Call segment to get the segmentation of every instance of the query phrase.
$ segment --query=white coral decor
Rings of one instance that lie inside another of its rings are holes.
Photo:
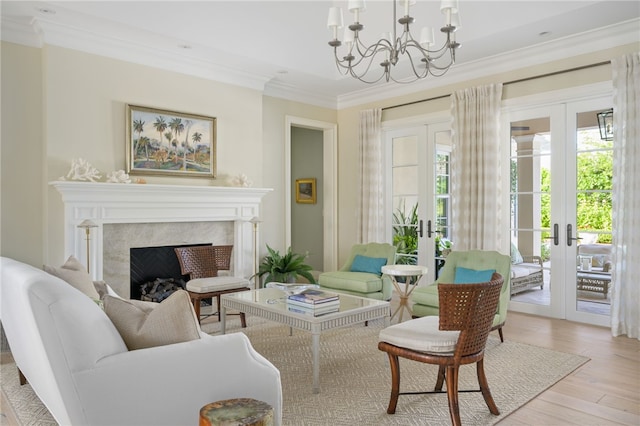
[[[73,159],[70,171],[67,173],[66,178],[72,180],[84,181],[88,181],[95,182],[101,178],[100,172],[95,168],[87,161],[81,158]]]
[[[131,183],[131,180],[128,174],[123,171],[125,170],[119,170],[111,172],[107,175],[107,182],[112,183]]]
[[[238,174],[240,175],[234,177],[230,179],[230,183],[232,186],[243,187],[251,187],[253,183],[245,174]]]

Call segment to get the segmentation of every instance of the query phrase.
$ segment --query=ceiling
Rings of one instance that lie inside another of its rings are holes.
[[[546,60],[561,59],[571,52],[577,54],[609,47],[600,27],[617,37],[609,43],[620,43],[619,28],[634,42],[640,41],[640,2],[634,0],[612,1],[594,1],[459,0],[461,24],[456,37],[463,47],[458,51],[456,65],[443,77],[431,77],[412,86],[388,82],[373,86],[340,75],[336,70],[332,49],[327,44],[331,36],[326,26],[329,6],[342,6],[346,25],[353,20],[346,7],[348,1],[314,1],[308,0],[264,1],[9,1],[1,0],[2,40],[37,46],[51,44],[262,90],[267,94],[327,106],[346,106],[351,102],[403,94],[415,89],[433,87],[492,70],[492,65],[522,67],[542,54]],[[360,20],[365,26],[362,37],[369,41],[392,28],[392,0],[370,0]],[[410,13],[416,20],[413,32],[417,38],[423,25],[440,28],[445,20],[439,10],[439,1],[419,0]]]

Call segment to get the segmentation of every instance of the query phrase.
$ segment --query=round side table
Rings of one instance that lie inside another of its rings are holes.
[[[229,426],[233,425],[256,426],[273,426],[274,422],[273,408],[267,403],[257,400],[249,398],[239,398],[214,402],[201,408],[200,413],[199,426]]]
[[[403,314],[406,309],[410,317],[412,316],[412,312],[408,303],[408,299],[410,295],[423,275],[427,273],[428,270],[425,266],[413,265],[395,264],[397,265],[386,265],[381,268],[381,272],[387,275],[391,278],[392,282],[400,297],[400,302],[398,307],[394,312],[391,318],[392,320],[399,313],[399,322],[402,322]],[[405,277],[404,289],[402,289],[397,281],[397,277]]]

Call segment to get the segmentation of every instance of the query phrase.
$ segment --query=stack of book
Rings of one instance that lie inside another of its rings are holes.
[[[289,295],[287,299],[288,310],[294,312],[317,316],[339,311],[340,303],[338,294],[333,293],[329,293],[319,290],[309,289],[297,294]]]

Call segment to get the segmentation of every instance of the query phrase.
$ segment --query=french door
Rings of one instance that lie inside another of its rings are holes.
[[[385,153],[387,176],[386,201],[388,216],[391,220],[388,227],[387,240],[392,242],[397,248],[397,263],[417,264],[428,267],[428,271],[423,278],[422,283],[430,283],[436,278],[438,268],[443,264],[442,249],[446,247],[451,230],[450,225],[451,212],[449,203],[451,142],[450,125],[448,121],[429,124],[391,129],[385,132]]]
[[[542,263],[542,282],[531,278],[529,288],[523,287],[511,296],[510,308],[514,310],[608,326],[611,288],[614,284],[603,265],[611,259],[608,255],[611,242],[611,195],[613,141],[601,140],[596,113],[609,109],[611,104],[610,97],[592,99],[522,109],[505,113],[505,132],[509,135],[510,169],[510,236],[513,270],[523,271],[523,267],[534,269]]]

